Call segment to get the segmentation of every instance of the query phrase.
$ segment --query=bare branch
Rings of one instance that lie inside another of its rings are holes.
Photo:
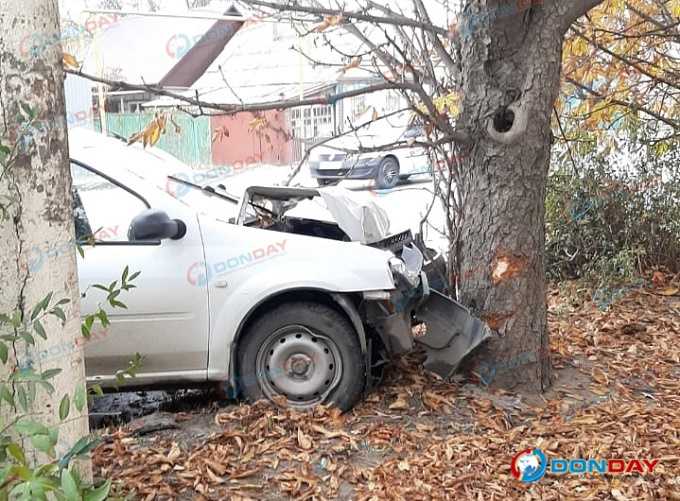
[[[393,16],[389,17],[372,15],[359,12],[300,5],[296,2],[280,3],[261,0],[240,0],[244,3],[278,11],[305,13],[320,16],[341,16],[346,19],[350,19],[380,24],[399,26],[407,26],[433,32],[444,36],[447,35],[447,30],[441,27],[426,23],[402,16]]]
[[[244,104],[220,104],[186,96],[155,85],[143,84],[132,84],[121,81],[110,80],[84,73],[79,70],[64,69],[66,73],[82,77],[92,81],[108,85],[114,90],[136,91],[147,92],[155,95],[169,97],[185,104],[220,111],[219,115],[230,115],[241,112],[249,112],[273,110],[280,110],[313,105],[331,105],[338,101],[357,96],[387,90],[409,90],[417,92],[421,87],[408,81],[400,82],[385,82],[343,92],[304,99],[294,98],[256,103]]]

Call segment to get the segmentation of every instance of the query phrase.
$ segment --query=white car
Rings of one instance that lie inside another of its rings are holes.
[[[347,179],[374,179],[376,186],[380,189],[394,188],[400,180],[405,180],[414,175],[433,173],[425,148],[418,146],[418,141],[422,141],[424,136],[422,126],[410,123],[401,114],[393,119],[388,118],[381,122],[377,122],[355,135],[349,134],[335,139],[313,149],[308,162],[311,176],[316,179],[321,187]],[[351,153],[362,148],[367,149],[377,148],[400,142],[402,147],[388,148],[384,150],[361,153]]]
[[[115,281],[125,267],[140,272],[135,289],[120,296],[128,309],[107,309],[112,325],[85,344],[88,381],[113,386],[116,371],[125,367],[136,352],[144,356],[142,366],[132,385],[219,383],[252,399],[282,397],[290,406],[309,407],[325,401],[348,410],[372,383],[383,354],[402,354],[420,342],[428,352],[427,367],[446,377],[455,370],[461,358],[491,334],[488,328],[454,301],[429,288],[425,269],[431,264],[417,248],[409,231],[390,236],[388,218],[376,205],[354,202],[345,190],[272,187],[251,187],[237,199],[218,186],[187,188],[185,180],[167,175],[189,168],[161,151],[126,145],[121,141],[83,130],[70,131],[70,143],[77,238],[82,239],[95,232],[96,246],[84,246],[84,257],[78,261],[80,288],[88,291],[81,305],[82,314],[92,313],[105,299],[107,293],[87,286]],[[414,339],[411,325],[423,321],[427,323],[427,335]]]

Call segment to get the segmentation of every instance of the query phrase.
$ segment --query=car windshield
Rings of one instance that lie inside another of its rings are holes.
[[[422,126],[411,126],[404,132],[403,136],[405,139],[416,138],[423,136],[423,130]]]

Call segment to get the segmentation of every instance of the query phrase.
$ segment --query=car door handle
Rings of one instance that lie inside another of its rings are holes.
[[[228,284],[227,280],[217,280],[214,282],[214,286],[218,288],[225,288],[229,285]]]

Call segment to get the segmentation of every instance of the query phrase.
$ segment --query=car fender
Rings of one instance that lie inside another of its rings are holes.
[[[329,295],[394,289],[394,280],[388,263],[392,253],[352,242],[340,242],[321,238],[270,231],[225,224],[214,226],[202,219],[202,231],[205,242],[205,262],[197,264],[208,270],[202,275],[188,275],[188,279],[195,280],[200,286],[200,279],[207,286],[210,306],[210,321],[208,377],[213,380],[227,378],[232,344],[242,326],[243,322],[254,309],[268,299],[287,292],[296,290],[319,291]],[[262,250],[259,254],[269,251],[271,255],[249,262],[254,253],[247,249]],[[345,311],[347,306],[339,303]]]

